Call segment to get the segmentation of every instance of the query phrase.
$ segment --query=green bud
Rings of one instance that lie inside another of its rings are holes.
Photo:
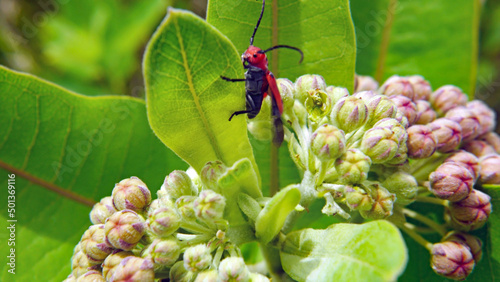
[[[146,248],[142,254],[142,258],[150,258],[155,265],[155,268],[170,267],[178,260],[181,250],[179,243],[174,237],[169,239],[156,239]]]
[[[195,218],[194,203],[194,201],[198,198],[195,196],[183,196],[178,199],[175,203],[176,208],[184,219],[190,219]]]
[[[242,257],[229,257],[224,259],[220,262],[219,269],[219,277],[223,282],[238,281],[247,282],[245,281],[250,281],[250,273]]]
[[[414,90],[413,86],[406,77],[402,77],[395,75],[393,75],[385,81],[383,85],[380,87],[381,93],[387,96],[404,96],[413,101],[414,95]]]
[[[90,226],[85,232],[82,237],[80,243],[81,249],[88,257],[90,263],[94,265],[102,263],[104,260],[113,250],[111,246],[107,244],[105,235],[104,224]]]
[[[464,280],[472,271],[475,265],[473,257],[469,249],[464,245],[451,241],[438,243],[433,245],[431,252],[431,265],[433,270],[439,275],[455,280]]]
[[[334,126],[326,124],[324,124],[317,129],[311,136],[311,149],[314,155],[317,156],[320,161],[327,161],[335,159],[341,156],[345,152],[346,148],[345,133],[341,130],[340,130]]]
[[[183,259],[184,263],[184,269],[194,272],[199,272],[204,270],[208,268],[212,261],[212,257],[209,248],[204,244],[200,244],[195,246],[187,248],[184,253]]]
[[[151,202],[151,194],[145,183],[136,177],[131,177],[123,180],[118,183],[113,190],[112,195],[114,205],[117,210],[123,210],[127,209],[132,210],[136,212],[142,212]]]
[[[271,140],[273,136],[272,129],[272,124],[270,120],[269,119],[267,120],[253,120],[248,123],[247,127],[249,132],[258,140],[263,141],[267,141]]]
[[[367,179],[368,174],[371,164],[371,159],[358,149],[348,149],[342,156],[335,161],[335,168],[338,174],[339,179],[342,183],[353,184],[360,183]]]
[[[430,83],[421,76],[419,75],[408,76],[407,78],[409,82],[413,87],[414,91],[414,95],[413,100],[416,101],[422,100],[421,101],[429,99],[432,92],[432,89]]]
[[[351,96],[340,99],[336,104],[335,104],[331,113],[331,120],[338,128],[343,130],[347,133],[351,132],[361,127],[366,121],[368,117],[368,109],[362,99]]]
[[[327,94],[327,93],[322,90],[317,89],[315,90],[311,90],[307,93],[309,94],[305,101],[305,106],[308,113],[309,118],[314,121],[319,121],[329,113],[330,113],[332,107],[332,103],[331,99]]]
[[[200,174],[201,180],[207,189],[218,191],[218,187],[217,183],[221,175],[222,175],[227,171],[227,167],[220,161],[210,161],[212,162],[207,162],[203,168],[202,169]]]
[[[370,210],[360,210],[361,216],[368,219],[383,219],[392,215],[393,206],[395,199],[395,195],[391,193],[386,189],[380,185],[374,184],[372,191],[373,204]]]
[[[281,97],[283,104],[284,111],[287,111],[293,108],[294,102],[295,101],[294,97],[295,87],[293,83],[288,79],[284,78],[280,78],[276,80],[276,81]]]
[[[192,272],[187,270],[186,269],[183,261],[178,261],[178,262],[174,264],[170,270],[169,277],[170,281],[183,282],[189,282],[193,281],[195,277],[195,273]]]
[[[145,232],[145,223],[143,219],[135,212],[131,210],[123,210],[114,214],[106,221],[105,226],[106,241],[112,246],[117,249],[128,250],[132,250],[142,237]]]
[[[194,201],[193,205],[195,214],[198,218],[209,219],[218,219],[223,217],[224,207],[225,209],[226,202],[225,198],[221,195],[211,190],[203,190],[199,195]]]
[[[370,157],[373,163],[383,163],[395,157],[402,142],[406,141],[407,135],[406,131],[397,120],[387,118],[381,120],[374,125],[374,127],[365,132],[361,141],[360,150],[365,154]]]
[[[75,282],[78,280],[76,280],[77,278],[72,274],[71,274],[64,280],[62,281],[65,282]]]
[[[319,90],[326,91],[326,85],[325,81],[323,77],[319,75],[313,75],[307,74],[299,77],[295,82],[295,99],[299,100],[302,103],[304,103],[309,94],[308,92],[312,90]]]
[[[349,93],[347,89],[342,87],[329,86],[326,88],[326,92],[329,96],[331,98],[332,104],[334,104],[341,99],[349,96]]]
[[[380,95],[375,95],[365,103],[367,103],[368,115],[367,124],[372,126],[379,121],[385,118],[392,118],[396,117],[397,109],[396,105],[386,96]]]
[[[388,191],[396,195],[396,199],[398,204],[405,205],[412,203],[415,199],[417,195],[418,189],[418,184],[416,180],[412,175],[402,171],[398,171],[388,177],[382,184]]]
[[[379,85],[377,81],[371,77],[369,76],[365,76],[355,74],[355,85],[354,87],[355,91],[353,92],[368,91],[374,91],[378,89]]]
[[[95,204],[92,209],[90,213],[90,218],[92,223],[95,224],[103,224],[109,216],[110,216],[117,211],[114,206],[112,201],[112,197],[108,196],[101,199],[100,202]]]
[[[114,252],[107,257],[104,261],[102,265],[102,272],[104,277],[107,281],[111,280],[111,278],[117,265],[119,265],[122,260],[127,257],[132,256],[133,256],[133,252],[119,250],[115,250]]]
[[[91,270],[76,279],[77,282],[104,282],[106,281],[103,276],[101,272],[97,270]]]
[[[192,196],[196,195],[198,191],[191,180],[191,179],[185,171],[178,170],[174,170],[166,177],[160,191],[164,191],[168,196],[170,198],[174,201],[183,196]]]
[[[155,277],[154,270],[154,266],[151,260],[133,256],[128,256],[122,260],[115,268],[110,280],[113,281],[154,281]]]
[[[359,210],[357,211],[365,210],[369,210],[372,208],[373,204],[373,200],[369,194],[363,189],[359,187],[347,187],[345,193],[346,205],[352,210]]]
[[[154,234],[160,237],[166,237],[170,235],[176,231],[180,226],[181,221],[181,217],[175,208],[171,207],[161,207],[149,213],[148,219],[146,223],[148,226],[150,231]]]
[[[220,280],[218,276],[218,272],[216,270],[212,269],[213,270],[209,270],[198,273],[198,274],[194,282],[219,282]]]
[[[384,161],[384,166],[387,166],[400,167],[406,164],[408,164],[408,157],[407,138],[404,138],[400,144],[400,145],[396,154],[393,158],[385,162]]]
[[[270,282],[271,280],[267,277],[261,274],[257,273],[250,273],[250,281],[255,282]]]
[[[304,125],[308,122],[307,121],[308,116],[307,111],[304,105],[297,100],[296,99],[293,106],[293,110],[298,119],[299,123],[299,124]]]
[[[84,252],[80,250],[80,251],[74,253],[71,260],[72,264],[71,265],[72,269],[72,273],[75,278],[77,278],[86,273],[91,266],[96,265],[91,263],[88,257]]]

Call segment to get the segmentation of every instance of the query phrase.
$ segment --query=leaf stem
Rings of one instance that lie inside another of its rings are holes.
[[[428,241],[416,232],[413,230],[415,230],[415,226],[412,224],[406,222],[405,224],[399,226],[401,230],[405,231],[404,232],[418,243],[430,251],[432,250],[432,248],[433,244]]]
[[[272,279],[272,281],[281,282],[283,277],[281,276],[286,275],[283,269],[282,270],[281,259],[279,254],[279,250],[275,248],[268,245],[264,245],[261,243],[259,243],[260,247],[262,253],[268,269],[270,275]]]
[[[404,214],[412,218],[425,224],[430,227],[438,233],[443,237],[447,232],[447,230],[441,225],[437,223],[431,219],[418,213],[414,211],[409,209],[403,208],[402,210]]]

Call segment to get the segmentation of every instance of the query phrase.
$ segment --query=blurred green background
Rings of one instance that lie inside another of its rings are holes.
[[[202,17],[206,14],[206,0],[89,0],[85,1],[65,0],[0,0],[0,64],[13,69],[34,74],[74,91],[88,95],[120,94],[140,97],[144,96],[141,63],[144,46],[155,29],[165,15],[168,6],[191,10]],[[483,1],[480,35],[479,68],[475,98],[484,100],[499,112],[500,102],[497,98],[500,93],[500,0]]]

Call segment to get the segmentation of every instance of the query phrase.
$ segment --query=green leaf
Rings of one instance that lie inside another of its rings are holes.
[[[289,233],[281,248],[281,259],[284,270],[294,279],[298,281],[367,281],[394,281],[403,271],[408,258],[405,244],[399,230],[387,221],[375,221],[358,225],[352,224],[335,224],[325,230],[305,229]]]
[[[337,85],[346,87],[352,92],[354,77],[355,53],[355,45],[354,32],[350,16],[349,1],[345,0],[317,1],[277,0],[268,0],[263,18],[255,37],[254,44],[264,49],[280,44],[290,45],[301,49],[304,53],[304,60],[302,64],[298,64],[300,57],[295,51],[284,49],[276,50],[268,53],[270,60],[269,68],[277,77],[284,77],[294,80],[301,75],[309,73],[321,74],[329,85]],[[211,0],[208,7],[207,21],[216,27],[232,41],[241,55],[248,47],[249,41],[259,17],[262,5],[260,1]],[[240,78],[244,70],[240,67]]]
[[[135,98],[112,96],[88,97],[73,93],[30,75],[15,72],[0,66],[0,165],[1,185],[7,189],[9,174],[15,174],[16,218],[16,281],[62,281],[71,271],[71,255],[83,232],[90,226],[89,215],[92,204],[101,198],[110,195],[115,183],[123,179],[134,175],[144,180],[153,194],[161,185],[165,175],[174,169],[187,168],[186,164],[165,147],[152,133],[147,123],[144,101]],[[7,256],[11,247],[6,244],[0,244],[1,281],[12,281],[12,276],[8,273]],[[7,211],[7,199],[5,195],[0,203],[1,210]],[[10,219],[5,211],[0,217],[3,223]]]
[[[365,75],[370,75],[380,82],[395,74],[402,75],[420,74],[430,81],[434,89],[446,84],[453,84],[461,88],[472,97],[475,87],[478,50],[478,33],[480,6],[480,0],[438,1],[426,0],[422,1],[402,0],[378,0],[372,1],[352,0],[351,5],[353,20],[355,24],[357,43],[357,55],[356,72]]]
[[[203,165],[209,161],[220,160],[229,166],[243,158],[249,158],[253,165],[253,169],[258,171],[247,135],[246,124],[243,118],[227,121],[233,112],[244,108],[244,96],[237,84],[222,80],[219,76],[238,77],[241,64],[239,57],[233,45],[219,32],[200,18],[189,12],[170,8],[168,15],[149,42],[144,59],[144,74],[146,84],[148,115],[151,126],[159,138],[170,148],[199,172]]]
[[[255,225],[256,237],[260,239],[261,242],[265,244],[271,241],[279,232],[283,226],[287,217],[295,208],[299,204],[301,196],[299,189],[293,186],[290,186],[280,191],[269,200],[257,217]]]

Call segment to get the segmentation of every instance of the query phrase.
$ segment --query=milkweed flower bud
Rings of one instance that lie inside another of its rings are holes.
[[[303,104],[309,95],[308,91],[312,90],[320,90],[325,91],[327,86],[325,81],[323,77],[319,75],[306,74],[299,77],[295,82],[295,99],[299,100]]]
[[[165,192],[168,197],[174,201],[183,196],[192,196],[197,194],[197,190],[193,183],[191,179],[185,171],[178,170],[174,170],[166,177],[162,186],[160,190]]]
[[[467,168],[471,173],[474,178],[474,180],[478,179],[480,170],[479,159],[474,155],[470,153],[463,150],[460,150],[450,155],[445,161],[446,162],[450,162],[458,164],[463,166]]]
[[[334,124],[340,129],[348,133],[353,131],[364,125],[368,117],[368,109],[362,99],[353,96],[349,96],[339,100],[334,106],[331,112],[331,119]]]
[[[427,158],[433,155],[437,148],[437,142],[433,132],[430,128],[424,125],[413,125],[408,128],[408,138],[407,142],[408,154],[409,157],[415,159],[420,159]]]
[[[370,210],[372,207],[374,202],[370,195],[360,187],[350,187],[346,188],[345,193],[346,205],[352,210]]]
[[[267,277],[263,275],[258,273],[253,272],[251,273],[250,274],[250,281],[255,282],[270,282],[271,280]]]
[[[72,265],[72,274],[73,274],[75,278],[77,278],[89,271],[89,268],[96,264],[95,263],[93,264],[91,263],[89,258],[83,251],[79,250],[80,251],[77,251],[73,254],[71,262],[72,262],[71,267]]]
[[[464,245],[469,248],[470,251],[473,256],[475,262],[477,263],[481,260],[482,256],[482,246],[483,244],[481,240],[477,237],[463,232],[455,231],[451,231],[441,240],[444,241],[449,241],[458,243]]]
[[[197,197],[195,196],[181,196],[175,203],[175,205],[180,214],[181,214],[182,218],[186,219],[195,218],[194,203]]]
[[[218,190],[218,181],[221,175],[225,173],[227,171],[227,167],[220,161],[210,161],[212,162],[207,162],[203,168],[202,169],[200,174],[201,180],[206,187],[208,189],[216,191]]]
[[[324,124],[317,129],[311,136],[311,149],[314,155],[318,157],[322,161],[327,161],[338,158],[344,153],[346,148],[345,139],[345,135],[343,131],[339,129],[332,125]]]
[[[407,137],[405,137],[400,143],[400,145],[394,157],[391,159],[385,162],[384,163],[385,166],[401,166],[407,163],[408,163],[408,158]]]
[[[107,218],[117,211],[114,206],[112,201],[112,197],[108,196],[103,198],[102,198],[99,203],[96,203],[93,207],[90,213],[90,218],[92,223],[95,224],[103,224]]]
[[[360,210],[361,216],[368,219],[382,219],[392,215],[393,211],[393,206],[395,199],[395,195],[391,193],[383,187],[377,184],[373,185],[374,189],[372,191],[373,204],[370,210]]]
[[[398,76],[397,75],[393,75],[384,82],[380,89],[382,94],[389,96],[404,96],[413,101],[414,95],[414,89],[412,85],[407,78]]]
[[[91,270],[76,279],[77,282],[104,282],[106,281],[103,276],[101,272],[97,270]]]
[[[236,281],[250,281],[250,273],[242,257],[227,257],[220,262],[219,269],[219,277],[223,282]]]
[[[374,92],[372,91],[361,91],[355,93],[350,97],[352,97],[360,99],[365,103],[366,103],[370,100],[376,96],[380,96]],[[379,95],[381,96],[383,96],[384,95]]]
[[[396,154],[402,141],[406,141],[407,135],[405,130],[397,120],[386,118],[378,122],[370,129],[365,132],[361,141],[360,150],[365,154],[370,157],[373,163],[383,163],[393,158]]]
[[[427,125],[433,132],[436,138],[437,144],[437,151],[441,153],[450,153],[458,148],[462,140],[462,129],[460,125],[456,122],[449,119],[444,118],[440,118]]]
[[[355,74],[355,85],[354,87],[355,91],[353,92],[368,91],[375,91],[379,86],[378,82],[373,78],[371,76],[367,76],[359,75]]]
[[[496,113],[490,108],[482,101],[478,100],[474,100],[466,103],[466,108],[472,110],[478,119],[480,127],[479,131],[479,135],[481,135],[494,130],[496,123]]]
[[[360,183],[367,179],[368,174],[371,164],[371,159],[358,149],[349,149],[335,161],[335,168],[338,174],[340,181],[345,183],[352,184]]]
[[[434,244],[431,253],[431,265],[433,270],[439,275],[456,280],[464,280],[472,271],[475,265],[473,257],[469,249],[465,245],[450,241]]]
[[[479,135],[480,129],[480,125],[477,117],[472,110],[470,110],[464,107],[455,107],[446,113],[445,117],[458,123],[459,123],[462,129],[462,141],[465,143],[474,139]]]
[[[295,100],[293,108],[293,111],[297,117],[299,122],[299,124],[304,125],[307,123],[307,118],[308,116],[307,111],[304,105],[297,100]]]
[[[424,100],[418,100],[415,102],[417,109],[417,119],[414,124],[420,124],[425,125],[435,120],[437,116],[437,114],[432,108],[429,102]]]
[[[127,209],[132,210],[136,212],[141,212],[145,208],[151,203],[151,194],[145,183],[136,177],[132,177],[123,180],[118,183],[113,190],[112,195],[114,207],[118,210],[123,210]]]
[[[113,281],[150,281],[154,281],[154,266],[151,260],[133,256],[128,256],[122,260],[115,268],[110,280]]]
[[[194,282],[220,282],[219,275],[218,277],[218,272],[214,269],[210,270],[209,270],[198,273]]]
[[[410,124],[407,117],[406,117],[404,112],[398,109],[394,118],[395,119],[406,129],[410,126]]]
[[[166,237],[170,235],[176,231],[180,226],[181,221],[181,217],[175,208],[171,207],[160,207],[149,213],[148,219],[146,223],[148,226],[150,231],[154,234],[160,237]]]
[[[480,135],[480,140],[484,141],[488,144],[494,148],[497,154],[500,153],[500,137],[497,133],[493,132],[489,132],[485,134],[484,133],[481,137]]]
[[[127,257],[132,256],[133,256],[133,253],[128,251],[118,250],[116,250],[106,258],[102,264],[102,271],[103,275],[106,280],[106,281],[110,281],[113,274],[116,266],[119,265],[122,260]]]
[[[421,76],[419,75],[408,76],[407,78],[409,82],[413,87],[414,91],[414,95],[413,99],[414,101],[425,100],[429,100],[432,90],[430,83]]]
[[[431,94],[429,101],[438,114],[442,116],[448,111],[453,108],[460,106],[465,106],[467,102],[467,96],[463,93],[461,89],[455,86],[451,85],[446,85],[439,88]]]
[[[373,125],[380,120],[387,118],[395,118],[397,111],[397,105],[386,96],[380,95],[374,95],[367,103],[367,108],[369,113],[367,121],[367,125]]]
[[[397,203],[403,205],[407,205],[413,202],[417,196],[418,188],[418,183],[416,179],[412,175],[402,171],[398,171],[389,176],[382,184],[389,192],[395,194]]]
[[[198,218],[211,219],[218,219],[223,217],[224,207],[225,209],[226,202],[225,198],[221,195],[211,190],[203,190],[199,195],[193,202],[194,212]]]
[[[484,225],[488,219],[491,212],[490,196],[478,190],[474,189],[466,198],[460,201],[452,203],[449,208],[451,217],[456,223],[460,224],[460,229],[466,231],[478,229]]]
[[[430,189],[436,197],[454,202],[462,200],[471,192],[473,184],[473,177],[469,170],[463,166],[449,162],[441,165],[433,172],[429,175]]]
[[[293,83],[289,79],[283,78],[278,78],[276,81],[281,97],[283,104],[284,111],[288,111],[288,110],[293,108],[294,100],[294,95],[295,87]]]
[[[104,224],[90,226],[85,232],[82,237],[80,242],[81,250],[88,256],[90,264],[98,264],[102,263],[107,256],[114,250],[110,245],[108,245],[105,239]]]
[[[179,243],[175,238],[171,238],[169,239],[156,239],[146,248],[142,254],[142,258],[150,258],[157,268],[166,267],[170,267],[178,260],[181,250]]]
[[[329,86],[326,88],[326,92],[331,99],[333,105],[334,104],[341,99],[349,96],[349,93],[347,89],[342,87]]]
[[[491,154],[493,155],[488,155],[483,157],[479,159],[480,167],[481,165],[480,174],[480,179],[481,183],[486,184],[500,184],[500,156],[495,154]]]
[[[183,259],[184,261],[184,265],[185,269],[194,272],[199,272],[204,270],[210,266],[212,259],[209,248],[204,244],[200,244],[195,246],[187,248],[184,253]]]
[[[392,96],[391,95],[390,100],[394,102],[398,109],[398,110],[402,112],[403,116],[405,116],[408,120],[409,125],[411,125],[415,123],[418,117],[418,113],[416,105],[411,99],[405,96],[399,95],[396,96]]]
[[[71,275],[68,275],[66,279],[62,281],[65,282],[76,282],[77,280],[77,279],[73,274],[69,274]]]
[[[462,146],[462,150],[463,149],[473,154],[479,158],[488,155],[493,154],[497,154],[494,148],[486,142],[481,140],[472,140]]]
[[[114,214],[106,221],[105,225],[105,229],[106,239],[109,244],[115,248],[125,250],[129,250],[133,249],[145,233],[145,223],[143,219],[135,212],[131,210],[123,210]]]
[[[316,89],[317,90],[311,90],[308,92],[309,94],[305,101],[305,106],[308,113],[309,118],[314,121],[318,121],[327,115],[331,110],[332,106],[332,102],[330,98],[325,91]]]

